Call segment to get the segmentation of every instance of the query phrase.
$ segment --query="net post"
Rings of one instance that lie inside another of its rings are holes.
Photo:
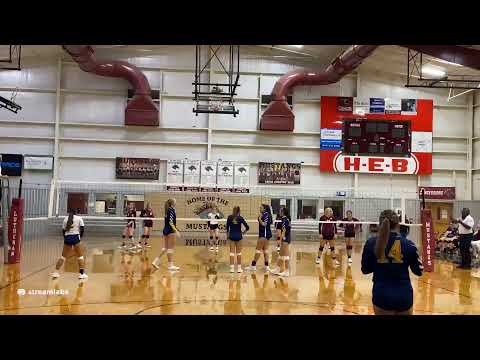
[[[59,213],[59,199],[60,189],[56,186],[55,185],[56,189],[56,206],[55,217],[58,217]]]
[[[53,216],[54,195],[54,194],[56,187],[56,180],[54,179],[52,179],[50,186],[49,198],[48,211],[48,216],[49,218]]]

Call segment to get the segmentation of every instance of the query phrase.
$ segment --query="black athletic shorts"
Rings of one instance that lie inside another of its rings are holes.
[[[153,221],[151,220],[144,220],[143,225],[145,227],[149,227],[149,228],[153,227]]]
[[[355,232],[349,233],[351,232],[345,232],[344,237],[347,238],[355,238]]]
[[[334,240],[334,235],[323,235],[322,233],[322,236],[323,240],[330,241],[330,240]]]
[[[210,230],[214,230],[218,229],[218,224],[209,224],[209,228]]]

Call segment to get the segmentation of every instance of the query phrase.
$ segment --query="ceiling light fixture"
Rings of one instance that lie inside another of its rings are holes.
[[[443,70],[439,68],[428,66],[423,66],[422,69],[422,75],[424,74],[428,75],[433,76],[436,78],[441,78],[446,76],[446,72]]]
[[[289,45],[289,46],[301,49],[302,47],[303,49],[303,45]]]

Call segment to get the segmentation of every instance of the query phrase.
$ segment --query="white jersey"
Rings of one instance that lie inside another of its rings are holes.
[[[217,225],[218,223],[217,219],[221,218],[220,217],[218,213],[209,213],[207,216],[208,220],[211,226],[212,225]]]
[[[65,235],[80,235],[80,227],[83,227],[84,225],[83,219],[79,216],[75,215],[74,214],[72,227],[67,232],[66,230]],[[63,228],[65,231],[67,224],[69,215],[64,218],[63,224]]]

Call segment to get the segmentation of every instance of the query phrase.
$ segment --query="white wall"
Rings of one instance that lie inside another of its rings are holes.
[[[303,161],[306,165],[302,174],[302,185],[346,188],[354,187],[354,174],[325,174],[319,172],[320,100],[321,95],[430,98],[434,100],[434,136],[433,175],[420,177],[421,185],[451,186],[453,169],[457,169],[455,180],[459,200],[467,197],[467,157],[470,120],[467,105],[468,96],[460,96],[447,103],[447,90],[408,89],[404,87],[405,80],[397,76],[359,71],[359,77],[351,75],[330,86],[300,86],[294,89],[295,132],[287,134],[257,131],[262,110],[259,103],[262,94],[269,94],[277,79],[284,73],[292,69],[289,65],[251,59],[241,61],[241,77],[237,103],[240,113],[236,118],[224,115],[193,115],[192,86],[194,62],[194,48],[190,46],[172,46],[161,55],[147,56],[124,52],[120,58],[142,66],[153,89],[161,90],[159,129],[123,127],[128,84],[125,80],[101,77],[83,72],[66,56],[61,66],[59,115],[60,127],[59,177],[65,179],[115,181],[115,156],[122,156],[159,158],[163,160],[188,158],[193,159],[210,159],[262,161]],[[0,109],[0,152],[52,155],[54,150],[57,70],[57,58],[25,60],[22,72],[0,72],[0,96],[10,97],[9,88],[18,86],[25,89],[17,94],[16,101],[24,107],[17,115]],[[358,176],[359,191],[374,193],[379,189],[414,194],[417,188],[417,176],[362,175]],[[52,174],[24,172],[25,181],[49,182]],[[480,136],[480,107],[475,107],[474,136]],[[474,142],[474,168],[480,168],[480,142]],[[480,196],[478,189],[479,175],[474,175],[474,196]],[[166,181],[165,166],[161,167],[160,181]],[[107,50],[98,52],[98,57],[107,56]],[[222,80],[222,74],[214,73],[215,80]],[[251,179],[256,180],[254,165]],[[209,123],[212,129],[210,137],[207,130]],[[257,145],[271,145],[262,149]],[[209,139],[211,144],[210,155],[208,145]],[[476,103],[480,104],[478,93]]]

